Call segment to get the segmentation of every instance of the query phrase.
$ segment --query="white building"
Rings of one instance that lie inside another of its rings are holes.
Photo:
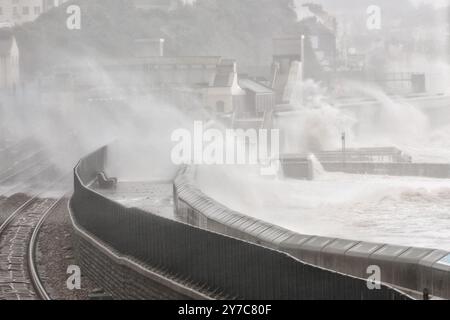
[[[44,2],[41,0],[0,0],[0,22],[4,23],[8,23],[12,25],[19,25],[28,22],[33,21],[43,12],[44,8]]]
[[[47,11],[54,7],[58,6],[70,0],[0,0],[0,24],[7,25],[20,25],[27,22],[31,22],[37,19],[42,13]]]
[[[170,11],[176,9],[178,5],[178,1],[176,0],[132,0],[132,2],[135,8],[143,10],[153,10]]]
[[[15,90],[19,84],[20,79],[19,58],[19,51],[16,40],[13,34],[8,29],[0,30],[0,90]]]

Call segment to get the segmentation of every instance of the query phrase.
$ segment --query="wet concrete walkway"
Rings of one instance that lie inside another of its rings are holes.
[[[174,219],[173,186],[171,181],[148,181],[144,182],[124,181],[119,181],[115,189],[99,189],[96,185],[92,186],[93,189],[110,199],[119,203],[127,207],[135,207],[170,219]]]

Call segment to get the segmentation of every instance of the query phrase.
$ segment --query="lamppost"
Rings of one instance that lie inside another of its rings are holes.
[[[301,85],[302,91],[301,98],[303,107],[305,104],[305,90],[304,85],[305,75],[304,77],[305,69],[305,45],[304,47],[305,41],[305,36],[303,33],[301,36],[301,67],[302,65],[301,72]]]
[[[341,136],[342,146],[342,158],[343,166],[345,166],[346,162],[346,134],[344,131]]]

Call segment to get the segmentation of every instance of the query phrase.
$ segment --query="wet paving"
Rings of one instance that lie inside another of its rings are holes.
[[[171,181],[149,181],[145,182],[119,181],[115,189],[101,189],[94,185],[92,188],[106,197],[127,207],[131,207],[138,208],[169,219],[174,219],[173,186]]]

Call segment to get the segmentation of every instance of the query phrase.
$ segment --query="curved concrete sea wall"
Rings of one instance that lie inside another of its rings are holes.
[[[106,237],[105,232],[116,236],[120,241],[120,229],[114,226],[118,222],[116,213],[125,209],[119,205],[110,201],[99,194],[89,189],[89,185],[95,181],[97,172],[103,171],[106,159],[107,148],[103,147],[80,161],[74,171],[74,193],[68,206],[74,232],[74,245],[77,262],[81,269],[81,273],[87,276],[104,289],[116,299],[209,299],[208,294],[195,290],[195,286],[190,287],[188,283],[177,281],[177,277],[171,277],[158,268],[154,268],[138,260],[120,250],[120,246],[113,242],[105,241]],[[86,226],[96,221],[104,221],[94,230]],[[115,218],[115,221],[108,221],[108,212],[111,218]],[[88,218],[93,222],[85,222]]]
[[[360,278],[368,278],[368,266],[379,266],[381,270],[381,282],[390,284],[413,291],[422,292],[426,289],[432,294],[439,297],[450,299],[450,252],[439,250],[399,246],[381,243],[371,243],[358,241],[299,234],[231,210],[202,193],[195,185],[195,167],[191,166],[181,169],[174,183],[175,211],[180,220],[192,225],[247,241],[263,245],[269,248],[285,252],[304,262]]]
[[[89,188],[91,182],[95,183],[96,173],[103,170],[106,157],[106,147],[82,159],[75,171],[74,193],[70,203],[70,210],[75,232],[78,260],[82,273],[86,274],[116,297],[124,299],[171,299],[188,298],[192,299],[227,298],[262,300],[285,299],[398,299],[403,300],[412,298],[384,284],[380,290],[369,290],[365,280],[320,268],[300,261],[286,253],[255,244],[258,234],[258,230],[253,230],[254,236],[249,236],[248,241],[196,227],[209,223],[200,215],[191,215],[192,207],[187,203],[197,200],[202,212],[218,205],[214,202],[205,202],[205,198],[198,194],[198,199],[185,200],[181,194],[184,186],[188,195],[193,189],[186,185],[175,184],[177,214],[191,217],[190,224],[164,218],[142,210],[124,207]],[[265,244],[288,239],[274,235],[266,239]],[[225,222],[215,224],[232,230]],[[243,219],[237,213],[232,219]]]

